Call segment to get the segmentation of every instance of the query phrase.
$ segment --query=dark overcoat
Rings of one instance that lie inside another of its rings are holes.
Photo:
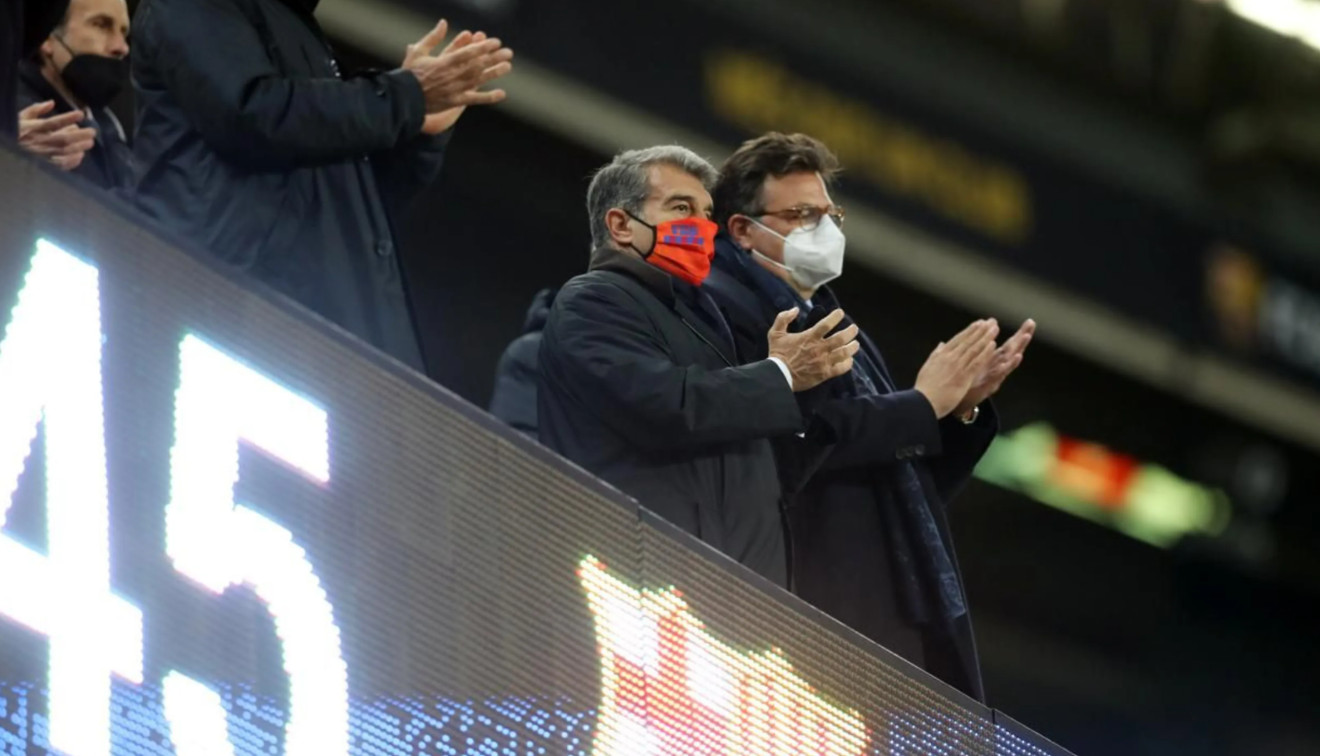
[[[539,421],[541,442],[635,498],[640,504],[773,581],[786,585],[787,570],[779,485],[770,438],[799,431],[803,420],[793,393],[781,369],[768,359],[742,365],[726,335],[691,305],[677,287],[684,285],[642,260],[609,249],[597,251],[590,271],[569,281],[558,293],[546,324],[540,351]]]
[[[334,54],[313,16],[314,0],[144,0],[135,17],[132,65],[137,111],[134,147],[141,174],[135,197],[143,211],[222,258],[409,365],[421,368],[421,357],[398,257],[393,221],[408,199],[437,176],[448,135],[421,135],[426,106],[420,84],[410,72],[400,70],[342,79]]]

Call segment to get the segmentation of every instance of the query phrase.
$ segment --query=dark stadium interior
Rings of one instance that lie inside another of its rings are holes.
[[[1041,331],[1022,368],[997,397],[1006,462],[971,481],[952,517],[990,704],[1077,754],[1246,756],[1320,753],[1320,463],[1320,316],[1320,50],[1246,19],[1221,2],[1194,0],[1045,0],[993,3],[964,0],[678,0],[667,4],[578,0],[323,0],[321,19],[346,70],[396,66],[385,54],[424,17],[501,34],[527,69],[504,105],[465,112],[448,149],[443,174],[398,224],[399,246],[430,378],[477,407],[488,406],[497,359],[521,327],[533,294],[585,271],[590,247],[584,196],[591,176],[618,148],[696,137],[716,162],[780,111],[748,96],[741,112],[714,103],[712,61],[731,53],[781,87],[808,90],[792,103],[822,111],[784,131],[820,123],[849,139],[883,135],[908,161],[846,168],[836,190],[857,213],[860,244],[833,289],[883,350],[899,383],[909,385],[932,347],[977,317],[996,316],[1009,332],[1022,317],[1036,317]],[[1250,338],[1236,339],[1212,278],[1225,248],[1244,254],[1254,274]],[[942,169],[1027,187],[1024,227],[996,226],[1004,195],[969,200]],[[4,532],[40,540],[39,515],[18,507]],[[1161,509],[1162,496],[1217,512],[1213,526]],[[1142,541],[1144,528],[1172,528],[1173,536]],[[1049,448],[1029,457],[1027,439],[1049,438]],[[131,97],[114,107],[131,125]],[[1320,19],[1309,36],[1320,46]]]

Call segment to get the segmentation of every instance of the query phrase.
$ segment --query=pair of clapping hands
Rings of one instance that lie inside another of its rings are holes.
[[[999,324],[991,318],[975,321],[946,342],[939,342],[920,369],[914,387],[924,395],[940,419],[952,414],[962,418],[998,391],[1007,377],[1021,365],[1024,353],[1036,330],[1035,321],[1028,319],[1003,345],[996,345]],[[783,361],[792,376],[794,391],[804,391],[850,371],[860,343],[856,340],[860,329],[854,324],[830,335],[845,317],[843,311],[836,309],[813,326],[797,333],[787,332],[788,325],[799,315],[797,308],[779,314],[769,332],[769,355]]]
[[[498,38],[490,38],[483,32],[464,31],[457,34],[439,54],[431,54],[444,39],[448,30],[448,23],[442,19],[429,33],[416,43],[407,46],[402,68],[413,73],[421,86],[425,100],[427,114],[422,130],[426,134],[438,134],[452,127],[468,106],[494,104],[505,100],[506,94],[502,89],[483,91],[480,87],[509,73],[512,68],[513,51],[503,46]]]

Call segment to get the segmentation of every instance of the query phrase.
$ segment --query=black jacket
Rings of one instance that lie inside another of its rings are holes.
[[[680,296],[679,284],[658,268],[614,250],[597,251],[590,271],[569,281],[558,293],[545,328],[540,354],[542,380],[539,395],[540,441],[635,498],[641,504],[771,580],[786,585],[787,571],[778,479],[769,437],[797,432],[803,423],[793,393],[779,367],[767,360],[740,366],[731,344]]]
[[[33,54],[59,23],[66,13],[69,0],[0,0],[0,134],[13,137],[17,132],[17,118],[18,66],[22,60]]]
[[[926,398],[913,389],[859,396],[846,375],[800,397],[811,416],[806,438],[786,437],[775,440],[776,454],[786,468],[799,465],[804,445],[820,447],[815,470],[789,498],[788,519],[793,539],[794,589],[804,599],[891,650],[980,700],[984,696],[968,614],[951,623],[916,622],[905,602],[891,534],[905,520],[897,496],[897,464],[911,462],[943,543],[953,556],[945,505],[965,484],[997,430],[997,418],[987,402],[978,421],[969,427],[951,417],[939,422]],[[704,288],[717,300],[748,360],[766,356],[765,334],[777,313],[800,303],[790,289],[779,281],[784,296],[771,296],[766,272],[721,236],[713,271]],[[858,337],[869,363],[877,368],[876,384],[894,386],[880,351],[864,332]],[[817,292],[815,318],[825,314],[820,304],[838,305],[827,286]],[[864,369],[860,355],[854,372]],[[809,321],[805,311],[797,327]]]
[[[135,148],[141,174],[136,197],[141,209],[237,266],[406,363],[421,368],[421,357],[406,297],[391,219],[414,193],[437,176],[448,135],[420,136],[425,113],[423,94],[414,76],[406,70],[342,80],[332,52],[311,13],[312,2],[269,0],[144,0],[135,17],[132,65],[137,101]]]
[[[94,121],[86,120],[80,125],[95,127],[97,134],[95,144],[73,172],[95,185],[122,195],[127,199],[135,182],[133,155],[120,121],[108,107],[92,110]],[[18,108],[22,108],[38,102],[53,100],[56,104],[49,116],[70,112],[73,108],[42,75],[40,67],[31,61],[25,61],[20,65],[19,74]]]
[[[539,380],[539,353],[543,332],[557,289],[543,289],[536,294],[527,312],[522,334],[509,344],[503,353],[496,368],[495,382],[489,409],[492,414],[514,428],[533,437],[538,437],[537,385]]]

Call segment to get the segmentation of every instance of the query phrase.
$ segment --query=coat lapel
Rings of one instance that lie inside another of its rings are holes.
[[[674,302],[674,310],[687,327],[728,365],[732,367],[737,365],[730,353],[733,345],[726,345],[727,339],[709,326],[701,315],[697,313],[684,302],[676,298]]]

